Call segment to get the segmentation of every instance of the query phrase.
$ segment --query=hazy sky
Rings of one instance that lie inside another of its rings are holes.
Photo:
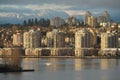
[[[54,16],[58,16],[62,17],[63,15],[63,17],[67,15],[74,16],[79,15],[83,15],[85,11],[89,11],[93,14],[95,15],[96,14],[100,14],[104,11],[108,11],[112,17],[119,18],[120,18],[120,0],[0,0],[0,22],[6,21],[6,18],[8,22],[9,20],[7,19],[12,18],[17,19],[19,20],[29,16],[30,17],[41,17],[48,16],[46,17]]]

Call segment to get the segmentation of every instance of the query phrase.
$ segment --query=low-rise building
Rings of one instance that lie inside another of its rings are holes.
[[[75,55],[74,50],[75,49],[69,48],[52,48],[51,51],[51,56],[74,56]]]

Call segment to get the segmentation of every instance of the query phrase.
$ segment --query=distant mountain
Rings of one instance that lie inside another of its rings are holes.
[[[52,10],[44,10],[42,11],[37,11],[26,13],[28,12],[24,13],[20,13],[16,14],[18,15],[14,14],[15,16],[4,17],[0,17],[0,24],[9,23],[21,23],[25,20],[27,20],[31,18],[34,18],[32,19],[36,18],[40,19],[38,18],[49,18],[49,19],[53,18],[57,16],[64,18],[70,17],[69,16],[67,13],[63,12],[56,11]]]
[[[20,12],[15,14],[4,16],[1,17],[0,15],[0,24],[9,23],[13,23],[14,24],[21,23],[19,24],[23,23],[24,20],[29,20],[27,19],[34,18],[32,19],[36,18],[40,19],[41,18],[47,18],[51,19],[57,16],[58,16],[64,19],[68,17],[69,17],[69,15],[63,11],[59,11],[58,9],[58,11],[54,10],[42,10],[38,11],[33,11],[35,12],[31,11],[27,11],[20,13]],[[116,16],[115,14],[112,18],[112,20],[116,22],[120,22],[120,18],[116,17]],[[83,16],[79,15],[74,15],[76,16],[72,15],[81,21],[83,20]]]

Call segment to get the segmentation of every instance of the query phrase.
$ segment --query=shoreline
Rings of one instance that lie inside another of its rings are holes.
[[[79,59],[120,59],[120,56],[86,56],[82,57],[70,56],[21,56],[21,58],[66,58]],[[4,58],[6,57],[0,56],[0,58]],[[7,56],[9,58],[12,56]]]

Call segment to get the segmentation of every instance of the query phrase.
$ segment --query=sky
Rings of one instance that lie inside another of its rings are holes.
[[[120,22],[120,5],[119,6],[120,0],[0,0],[0,24],[3,23],[20,23],[24,20],[26,20],[30,18],[41,18],[43,17],[48,18],[52,18],[58,16],[63,17],[61,18],[66,18],[70,16],[77,16],[77,18],[78,18],[84,15],[85,11],[90,11],[92,14],[97,16],[102,14],[103,11],[108,11],[112,19],[116,21]]]

